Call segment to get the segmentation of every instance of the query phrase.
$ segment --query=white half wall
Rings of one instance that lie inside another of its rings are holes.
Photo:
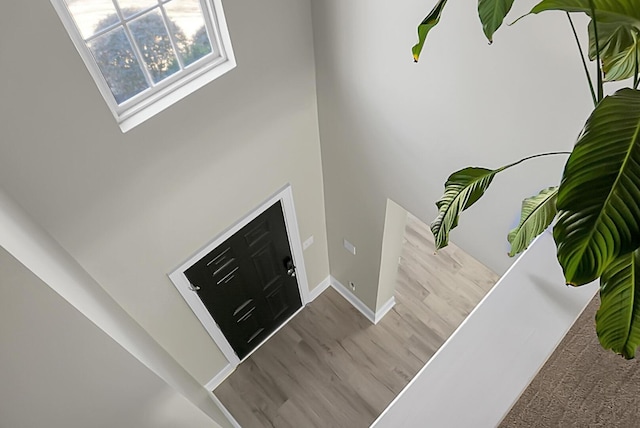
[[[8,428],[84,428],[88,427],[99,428],[171,428],[178,427],[201,428],[221,428],[218,424],[164,381],[57,294],[6,251],[0,247],[0,270],[3,274],[0,291],[0,426]]]
[[[565,287],[563,274],[555,258],[555,247],[551,233],[545,232],[525,254],[520,257],[464,322],[371,427],[377,428],[420,427],[431,426],[440,428],[475,427],[496,427],[555,349],[558,344],[597,291],[597,283],[575,288]]]
[[[223,425],[227,425],[227,420],[205,389],[120,306],[111,297],[47,232],[30,218],[27,213],[0,188],[0,246],[9,254],[20,262],[45,284],[57,293],[140,362],[210,417]],[[2,270],[2,284],[12,285],[12,277],[5,277],[11,270]],[[39,313],[45,320],[47,313]]]

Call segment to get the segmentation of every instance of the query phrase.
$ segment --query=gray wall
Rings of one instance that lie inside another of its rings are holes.
[[[0,18],[1,75],[0,84],[0,129],[0,184],[13,196],[165,349],[199,381],[206,384],[227,362],[166,276],[172,269],[287,183],[292,185],[302,239],[314,234],[315,242],[305,253],[309,283],[313,287],[329,275],[315,87],[315,72],[309,2],[282,0],[263,2],[239,0],[224,2],[238,67],[128,133],[121,133],[49,2],[9,2]]]
[[[10,428],[37,428],[134,427],[138,428],[203,427],[215,428],[220,426],[172,388],[41,281],[4,250],[0,247],[0,271],[2,275],[0,291],[0,386],[0,426]]]
[[[415,0],[392,2],[381,0],[318,0],[312,2],[323,166],[325,173],[325,193],[331,272],[343,285],[353,280],[358,286],[356,294],[373,309],[375,305],[386,199],[390,198],[428,224],[436,215],[435,201],[441,196],[445,180],[452,171],[468,166],[497,167],[538,152],[570,149],[590,111],[590,96],[566,17],[559,13],[528,17],[512,27],[500,29],[492,46],[488,46],[477,17],[476,5],[468,2],[449,2],[438,27],[429,35],[421,63],[412,63],[411,48],[417,41],[416,27],[435,3]],[[499,274],[504,273],[513,260],[508,258],[507,232],[517,223],[521,200],[558,181],[566,157],[533,161],[496,179],[488,196],[467,212],[451,240]],[[351,258],[341,246],[344,236],[358,248],[358,254]],[[516,2],[515,17],[530,9],[534,1]],[[585,30],[585,20],[578,20],[578,29]]]

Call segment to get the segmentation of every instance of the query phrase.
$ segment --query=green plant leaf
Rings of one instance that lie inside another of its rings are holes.
[[[493,43],[493,35],[497,29],[501,26],[505,17],[511,9],[514,0],[478,0],[478,13],[483,26],[483,31],[490,43]]]
[[[613,56],[625,50],[634,43],[634,39],[632,33],[638,30],[630,24],[610,23],[604,23],[598,22],[598,31],[601,57],[605,58]],[[591,20],[588,26],[589,40],[589,57],[592,61],[596,59],[595,35],[593,25],[593,20]]]
[[[412,49],[413,57],[415,62],[418,62],[419,58],[421,52],[427,36],[431,29],[437,25],[440,20],[444,7],[448,0],[439,0],[433,9],[425,18],[418,27],[418,42]]]
[[[508,256],[512,257],[526,249],[536,236],[540,235],[551,223],[557,214],[556,204],[558,187],[550,187],[541,191],[538,195],[525,199],[522,204],[520,224],[508,234],[508,242],[512,245]]]
[[[635,43],[635,37],[640,29],[640,1],[636,0],[543,0],[532,9],[530,14],[535,14],[550,10],[585,13],[592,18],[589,27],[589,57],[592,61],[597,58],[594,27],[594,19],[597,23],[600,55],[603,66],[606,81],[614,81],[626,78],[631,62],[630,57],[634,50],[629,51]]]
[[[439,210],[438,216],[431,224],[431,230],[435,238],[436,250],[448,245],[449,232],[457,226],[460,213],[470,207],[483,196],[496,174],[531,159],[547,156],[571,154],[567,152],[548,152],[529,156],[494,170],[480,167],[468,167],[453,173],[445,184],[445,191],[443,196],[435,203]]]
[[[596,315],[596,329],[599,340],[603,348],[612,350],[628,359],[634,358],[636,349],[640,344],[640,252],[637,250],[616,258],[605,270],[602,275],[600,291],[601,305]]]
[[[565,167],[558,195],[557,205],[559,216],[554,231],[559,261],[563,269],[567,283],[574,285],[582,285],[598,278],[609,264],[620,255],[634,250],[640,246],[640,146],[640,91],[632,89],[623,89],[610,96],[605,97],[597,106],[588,120]]]
[[[476,167],[469,167],[456,172],[450,176],[445,184],[445,190],[444,195],[435,203],[439,210],[439,214],[430,226],[435,239],[436,249],[440,249],[448,245],[449,232],[457,226],[460,213],[475,203],[485,192],[491,183],[496,174],[505,168],[494,170]]]
[[[615,81],[624,80],[633,77],[640,57],[640,41],[636,32],[632,32],[633,39],[633,43],[624,50],[614,55],[605,57],[602,60],[602,65],[605,81]]]
[[[640,3],[636,0],[593,0],[595,15],[599,28],[601,23],[611,23],[620,25],[625,23],[640,28]],[[553,10],[557,10],[569,12],[580,12],[585,13],[593,18],[590,4],[590,0],[543,0],[531,10],[530,14],[536,14],[544,11]]]
[[[600,53],[604,75],[604,80],[609,82],[627,79],[633,76],[635,71],[637,56],[640,51],[640,30],[632,25],[615,23],[598,23],[598,31],[600,46]],[[593,19],[589,25],[589,57],[592,61],[596,59],[595,37],[593,29]]]

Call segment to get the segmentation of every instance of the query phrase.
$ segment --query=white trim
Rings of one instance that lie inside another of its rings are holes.
[[[330,282],[332,287],[373,324],[377,324],[395,305],[395,297],[393,296],[376,312],[373,311],[334,277],[330,275]]]
[[[312,290],[308,292],[308,299],[305,304],[311,303],[324,292],[327,288],[332,287],[374,324],[377,324],[394,306],[396,302],[393,296],[375,313],[370,309],[354,295],[345,288],[338,280],[331,276],[329,276],[322,281]],[[213,377],[205,386],[207,390],[212,391],[216,389],[227,377],[233,373],[238,364],[232,366],[231,362]],[[264,343],[274,335],[302,310],[304,305],[286,321],[265,339],[261,343],[259,346],[250,353],[240,362],[244,361]]]
[[[280,325],[264,339],[260,342],[261,343],[248,353],[239,363],[239,364],[245,361],[265,343],[277,333],[297,315],[305,308],[303,304],[299,309]]]
[[[235,371],[235,367],[229,363],[208,382],[203,386],[209,391],[213,391],[230,375]],[[310,292],[310,300],[306,303],[309,303],[314,300],[324,291],[331,286],[330,277],[327,277]],[[278,331],[303,309],[301,308],[286,321],[275,331],[260,344],[258,348]]]
[[[292,251],[292,255],[296,268],[296,272],[303,308],[309,301],[309,287],[303,253],[304,253],[302,245],[301,235],[299,231],[297,218],[291,186],[289,184],[263,206],[265,210],[279,199],[282,203],[284,216],[290,247]]]
[[[237,422],[233,416],[223,404],[217,397],[214,393],[210,392],[209,393],[211,398],[214,403],[218,406],[221,411],[231,424],[233,428],[242,428],[241,425]]]
[[[302,245],[296,217],[291,186],[288,184],[234,225],[226,230],[204,247],[198,251],[170,273],[169,278],[187,303],[206,330],[225,356],[230,365],[234,368],[241,362],[231,346],[205,306],[194,291],[190,290],[190,283],[183,273],[190,267],[234,234],[253,220],[278,201],[282,203],[283,213],[293,259],[296,267],[296,276],[301,298],[302,308],[309,302],[309,290],[304,261]],[[292,317],[279,327],[284,326]]]
[[[374,320],[374,324],[378,324],[378,323],[394,306],[396,302],[395,303],[395,298],[393,295],[380,309],[375,312]]]
[[[339,293],[360,312],[369,320],[375,325],[375,315],[373,311],[366,305],[356,296],[352,293],[343,285],[335,278],[331,275],[331,284],[334,289]]]
[[[322,294],[325,290],[331,286],[331,277],[328,276],[312,290],[310,292],[309,298],[309,302],[313,301]]]
[[[236,67],[236,63],[234,58],[226,58],[215,64],[211,64],[210,69],[203,72],[196,77],[176,87],[172,85],[166,88],[169,91],[159,91],[155,97],[151,95],[150,99],[156,99],[139,104],[120,114],[113,113],[123,134],[171,106],[202,87]]]
[[[262,340],[260,344],[249,353],[241,360],[235,366],[230,363],[226,366],[211,379],[204,387],[209,391],[213,391],[229,376],[234,372],[238,365],[246,360],[255,352],[265,343],[270,339],[277,333],[297,315],[305,308],[302,306],[278,327],[263,340]]]
[[[204,386],[209,392],[213,392],[222,382],[236,370],[231,364],[228,364],[219,372],[208,382]]]

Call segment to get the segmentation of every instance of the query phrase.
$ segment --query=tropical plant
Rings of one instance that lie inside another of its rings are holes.
[[[634,357],[640,342],[640,89],[640,0],[542,0],[525,16],[553,10],[566,12],[576,41],[593,101],[594,108],[568,157],[559,186],[545,189],[523,202],[520,224],[508,234],[511,257],[525,250],[533,239],[553,224],[553,234],[557,248],[557,257],[568,285],[580,286],[600,278],[601,305],[596,316],[596,329],[601,345],[629,359]],[[447,245],[450,231],[457,226],[460,214],[483,196],[497,174],[534,157],[552,155],[558,152],[534,155],[497,169],[470,167],[453,173],[446,182],[444,194],[436,204],[440,212],[431,226],[438,249]],[[490,42],[512,7],[514,0],[478,0],[478,12],[484,33]],[[440,20],[447,0],[440,0],[418,27],[418,42],[413,48],[414,61],[418,61],[427,35]],[[589,44],[588,58],[595,62],[596,78],[592,79],[572,18],[573,13],[586,14],[590,20],[588,27]],[[603,83],[630,79],[629,87],[620,90],[609,96],[604,96]]]

